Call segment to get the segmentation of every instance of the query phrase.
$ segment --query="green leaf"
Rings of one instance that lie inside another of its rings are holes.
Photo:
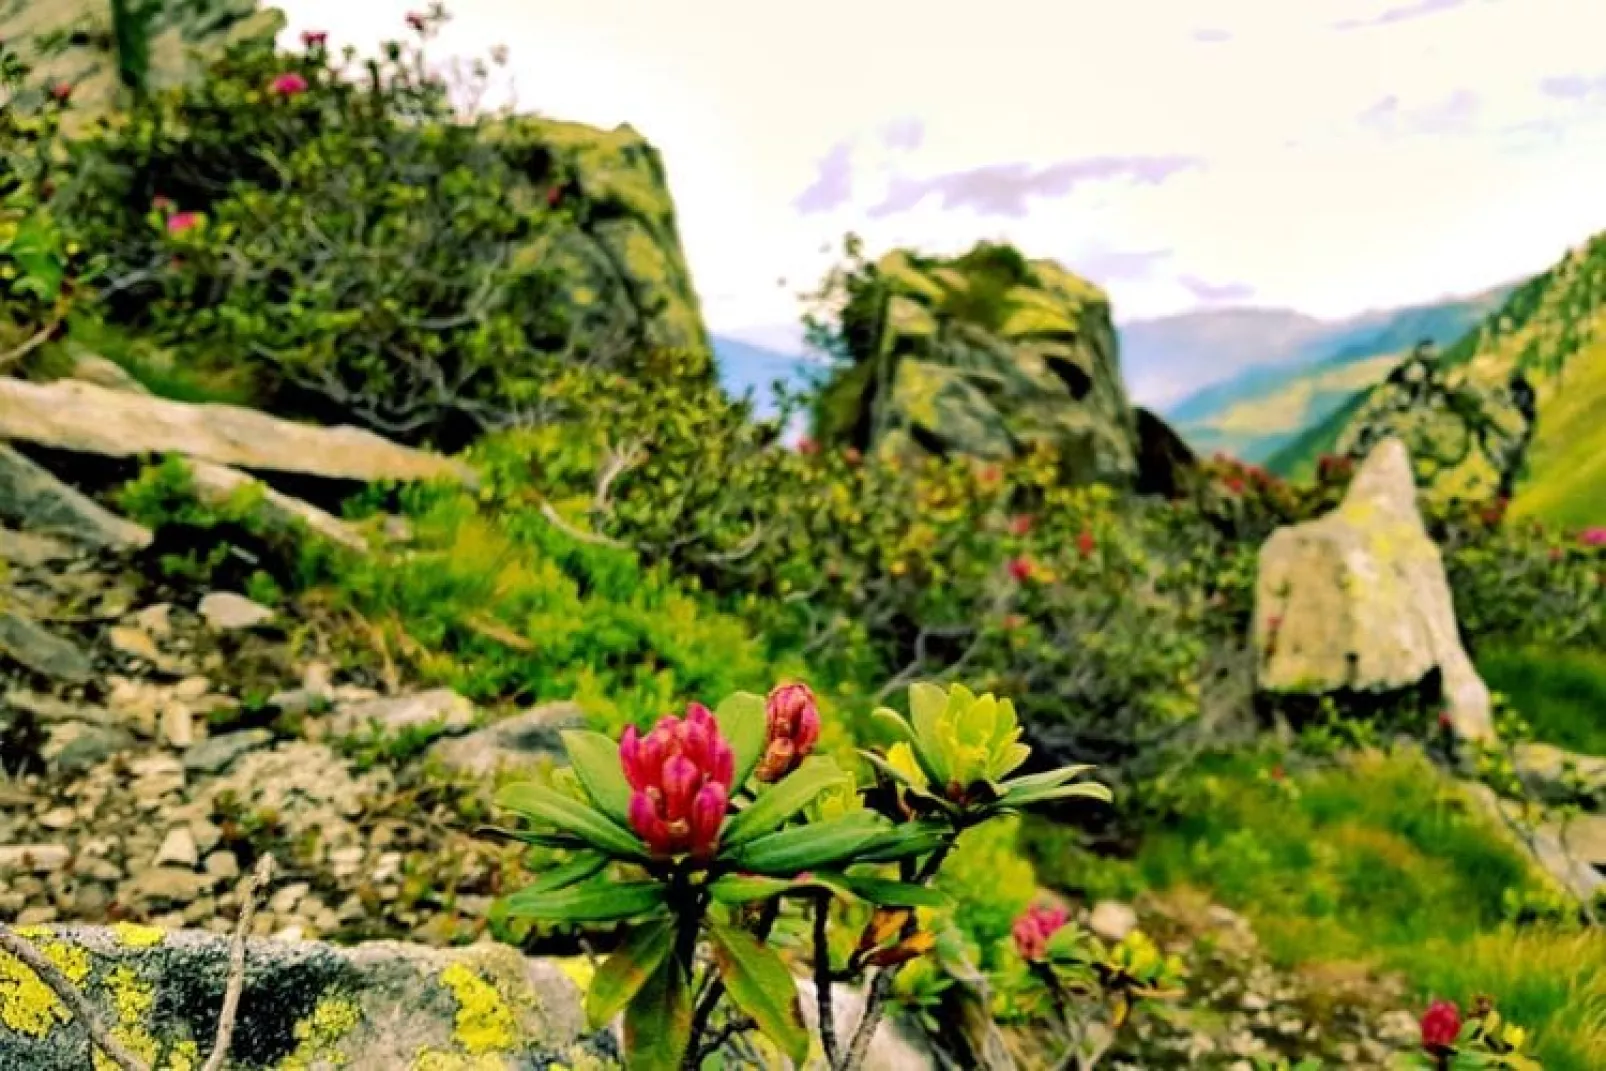
[[[922,682],[910,685],[909,698],[913,722],[913,736],[910,743],[916,759],[933,785],[946,785],[950,779],[950,772],[942,759],[941,736],[939,725],[949,705],[950,697],[947,691],[938,686]]]
[[[815,756],[807,759],[792,773],[780,781],[762,790],[752,804],[730,819],[721,836],[721,843],[734,847],[778,828],[787,820],[802,810],[827,788],[844,780],[847,776],[834,761],[825,757]]]
[[[520,891],[528,893],[541,893],[566,888],[588,879],[607,867],[608,859],[600,853],[588,851],[577,855],[565,863],[543,872],[530,884]]]
[[[730,859],[737,867],[763,874],[793,875],[802,871],[834,864],[850,858],[881,836],[886,827],[884,819],[868,812],[856,812],[835,819],[771,833],[741,846],[731,853]]]
[[[519,783],[506,786],[496,794],[496,804],[578,837],[600,850],[619,858],[642,860],[649,858],[646,848],[635,835],[591,807],[549,788],[531,783]]]
[[[927,854],[940,848],[955,836],[953,829],[946,822],[923,820],[900,825],[883,833],[873,842],[862,850],[856,858],[856,862],[891,862]]]
[[[1076,798],[1090,799],[1108,803],[1114,798],[1108,787],[1094,781],[1035,790],[1017,789],[1011,790],[996,802],[999,808],[1017,808],[1057,800]]]
[[[918,785],[883,756],[870,751],[861,749],[857,753],[872,765],[874,769],[890,778],[898,785],[912,794],[940,805],[945,810],[954,811],[958,810],[950,802],[930,792],[928,788]],[[918,751],[911,746],[916,755],[916,760],[924,768],[926,764],[920,760]]]
[[[486,825],[477,827],[476,832],[481,835],[497,836],[545,848],[567,850],[588,850],[588,844],[579,838],[566,834],[558,834],[524,830],[516,830],[493,826]]]
[[[640,882],[622,883],[605,881],[591,885],[546,891],[524,889],[505,897],[506,910],[510,915],[556,921],[579,922],[612,921],[649,914],[662,908],[666,898],[665,887],[657,882]]]
[[[841,874],[817,871],[805,879],[788,879],[749,874],[726,875],[709,884],[709,891],[715,901],[734,906],[789,893],[800,893],[812,889],[824,889],[841,898],[855,901],[859,898],[848,886],[846,880]]]
[[[871,724],[881,730],[888,739],[888,743],[904,742],[913,744],[915,740],[914,729],[905,718],[893,709],[886,707],[879,707],[871,713]]]
[[[733,790],[743,786],[762,757],[767,744],[768,731],[765,698],[751,693],[737,691],[721,702],[714,714],[722,735],[732,748],[734,759]]]
[[[811,1039],[804,1022],[795,980],[779,956],[746,931],[714,924],[709,930],[714,960],[734,1004],[751,1018],[762,1033],[772,1041],[799,1067],[807,1060]]]
[[[628,827],[631,790],[623,772],[617,743],[601,733],[578,730],[567,730],[560,733],[574,771],[588,795],[601,811],[616,822]]]
[[[678,1071],[691,1041],[692,997],[683,971],[674,956],[664,958],[657,970],[639,990],[626,1008],[623,1025],[625,1060],[628,1071]]]
[[[952,901],[947,895],[933,888],[873,877],[848,874],[843,876],[845,883],[861,898],[879,906],[902,907],[925,907],[941,909],[951,906]]]
[[[586,993],[585,1007],[591,1029],[599,1029],[613,1019],[636,995],[657,972],[673,947],[675,931],[674,919],[665,918],[636,926],[624,944],[613,953],[596,972]]]
[[[1029,789],[1034,790],[1057,787],[1097,768],[1093,765],[1083,764],[1062,767],[1044,772],[1012,779],[1000,783],[998,787],[1005,793],[1019,789]]]

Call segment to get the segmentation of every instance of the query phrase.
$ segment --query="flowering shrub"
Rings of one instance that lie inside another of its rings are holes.
[[[1527,1040],[1527,1032],[1516,1024],[1505,1021],[1487,998],[1479,998],[1465,1018],[1457,1004],[1446,1000],[1433,1000],[1420,1018],[1421,1051],[1409,1066],[1454,1071],[1477,1069],[1506,1069],[1510,1071],[1540,1071],[1540,1063],[1522,1052]]]
[[[508,834],[531,844],[570,850],[571,859],[505,900],[510,916],[585,924],[632,921],[627,937],[592,979],[586,998],[587,1015],[599,1027],[623,1011],[627,1059],[631,1068],[695,1068],[749,1024],[792,1061],[802,1063],[811,1047],[790,967],[766,941],[787,907],[800,902],[812,913],[821,1046],[832,1069],[860,1068],[901,966],[932,951],[938,939],[914,911],[946,903],[932,883],[960,833],[1026,807],[1067,799],[1109,800],[1104,786],[1078,780],[1090,768],[1079,765],[1011,778],[1029,754],[1010,700],[918,683],[910,688],[911,719],[882,708],[876,721],[895,741],[889,749],[863,751],[880,784],[861,789],[852,773],[799,745],[798,730],[817,714],[807,693],[782,686],[768,698],[738,692],[712,712],[693,703],[683,717],[666,716],[646,735],[628,729],[618,745],[602,734],[570,730],[563,736],[577,784],[571,793],[531,783],[508,786],[498,803],[528,819],[534,828]],[[831,902],[838,899],[875,908],[845,965],[831,957]],[[873,969],[866,1012],[850,1036],[838,1037],[831,999],[832,982],[855,982]],[[781,740],[791,742],[798,764],[782,777],[765,781],[754,775]],[[611,865],[628,871],[624,879],[603,876]]]

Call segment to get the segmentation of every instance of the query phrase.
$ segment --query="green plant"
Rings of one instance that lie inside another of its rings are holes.
[[[857,791],[854,777],[831,760],[795,747],[796,768],[777,780],[763,782],[753,774],[781,736],[802,743],[784,709],[799,698],[779,689],[769,699],[738,692],[714,712],[694,703],[683,718],[666,716],[647,736],[628,728],[618,745],[602,734],[571,731],[564,738],[577,782],[570,793],[527,783],[501,791],[498,802],[530,820],[538,830],[510,834],[531,843],[576,851],[568,863],[507,898],[511,915],[583,924],[634,920],[627,940],[598,971],[587,992],[587,1013],[599,1025],[623,1010],[628,1061],[633,1068],[696,1068],[732,1035],[753,1028],[790,1059],[801,1063],[811,1048],[790,968],[766,942],[788,903],[802,902],[811,911],[813,968],[820,1007],[820,1043],[831,1068],[859,1068],[902,965],[932,950],[937,936],[921,928],[915,908],[944,905],[947,899],[931,885],[960,834],[1004,814],[1058,799],[1109,799],[1103,786],[1075,780],[1089,768],[1071,767],[1010,779],[1028,755],[1010,701],[917,683],[910,688],[912,721],[886,709],[876,719],[897,741],[888,751],[861,751],[881,778],[881,793]],[[876,909],[845,964],[832,962],[830,904],[834,899],[866,902]],[[838,1039],[831,994],[834,983],[856,981],[873,968],[866,1011],[850,1038]],[[641,875],[629,881],[592,880],[612,862]],[[726,997],[734,1008],[722,1027],[713,1020]]]

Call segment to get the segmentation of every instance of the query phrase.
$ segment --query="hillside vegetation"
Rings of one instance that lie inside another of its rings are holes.
[[[1606,535],[1513,523],[1495,497],[1416,502],[1398,451],[1388,527],[1349,462],[1330,457],[1297,483],[1227,458],[1197,461],[1159,418],[1130,405],[1105,293],[1054,262],[988,241],[952,259],[900,248],[870,261],[854,239],[821,287],[810,340],[833,358],[821,385],[761,416],[720,387],[658,155],[637,132],[464,111],[424,57],[445,13],[412,14],[369,67],[310,32],[295,48],[257,37],[214,47],[194,77],[77,102],[72,86],[8,98],[0,117],[0,745],[0,931],[74,966],[73,923],[185,956],[171,930],[230,931],[252,899],[230,885],[264,856],[280,860],[255,925],[326,965],[323,943],[490,944],[553,985],[551,1006],[505,1000],[495,975],[458,965],[415,1001],[419,1024],[452,1024],[390,1066],[612,1066],[672,1071],[816,1067],[1372,1068],[1449,1065],[1580,1071],[1606,1062],[1598,865],[1606,866],[1606,760],[1590,717],[1606,642]],[[1320,519],[1330,614],[1342,626],[1388,605],[1394,633],[1332,639],[1309,656],[1424,655],[1412,673],[1358,687],[1262,688],[1285,622],[1257,587],[1269,537]],[[1598,250],[1514,293],[1489,331],[1445,355],[1453,370],[1509,361],[1541,384],[1534,461],[1562,447],[1543,422],[1594,337],[1561,314],[1599,305]],[[98,964],[74,973],[146,1062],[191,1067],[224,986],[215,961],[176,990]],[[280,1007],[251,982],[239,1066],[315,1067],[364,1024],[350,1002]],[[0,1059],[36,1044],[90,1046],[23,961],[0,951]],[[1443,668],[1464,643],[1510,695],[1488,701],[1500,739],[1460,734]],[[812,433],[794,447],[783,430],[803,413]],[[860,1051],[847,991],[868,1013]]]

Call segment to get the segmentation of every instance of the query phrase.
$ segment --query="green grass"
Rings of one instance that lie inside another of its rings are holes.
[[[1528,474],[1513,500],[1513,515],[1531,517],[1567,527],[1606,525],[1606,419],[1606,342],[1597,341],[1573,355],[1559,375],[1548,381],[1541,390],[1540,417],[1527,460]]]
[[[1179,820],[1147,837],[1135,859],[1127,862],[1073,861],[1058,848],[1035,846],[1038,860],[1091,869],[1063,871],[1098,895],[1131,894],[1138,889],[1200,888],[1251,919],[1270,958],[1283,966],[1362,962],[1404,974],[1420,1001],[1439,995],[1465,1001],[1480,993],[1492,994],[1503,1013],[1536,1032],[1536,1054],[1550,1071],[1578,1071],[1606,1066],[1606,936],[1560,923],[1519,927],[1505,921],[1508,889],[1520,895],[1539,892],[1525,862],[1469,809],[1460,793],[1422,757],[1403,754],[1361,756],[1349,764],[1273,778],[1273,755],[1210,758],[1192,777]]]
[[[1588,754],[1606,755],[1606,654],[1583,650],[1562,650],[1527,648],[1496,648],[1481,652],[1477,660],[1479,672],[1492,689],[1505,694],[1541,741]]]

